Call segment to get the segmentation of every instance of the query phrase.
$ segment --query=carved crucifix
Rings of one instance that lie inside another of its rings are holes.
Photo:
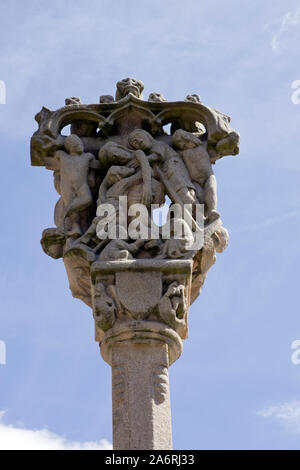
[[[239,135],[230,128],[230,118],[219,111],[205,106],[196,94],[187,96],[185,100],[169,103],[160,93],[151,93],[147,102],[143,100],[142,93],[144,86],[141,81],[129,78],[118,81],[115,99],[109,95],[101,95],[99,104],[84,105],[78,97],[66,98],[66,105],[54,112],[44,107],[36,116],[39,127],[31,138],[31,163],[54,171],[54,185],[60,196],[54,211],[55,227],[43,230],[41,243],[45,253],[54,258],[63,258],[73,296],[83,301],[92,308],[95,322],[95,338],[99,343],[103,359],[112,366],[113,414],[113,440],[115,449],[172,449],[172,442],[168,368],[182,353],[182,342],[187,336],[189,307],[200,293],[208,270],[216,261],[216,252],[222,252],[228,244],[228,232],[223,226],[217,206],[217,187],[213,166],[218,159],[226,155],[237,155],[239,150]],[[164,205],[168,196],[171,202],[166,223],[160,227],[154,223],[153,210]],[[61,132],[66,125],[71,125],[71,135],[65,137]],[[168,123],[170,128],[169,134],[163,129]]]

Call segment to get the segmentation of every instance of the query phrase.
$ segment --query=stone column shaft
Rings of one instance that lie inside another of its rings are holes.
[[[169,364],[168,353],[168,346],[162,343],[150,344],[119,343],[112,346],[112,384],[113,418],[113,448],[117,450],[135,450],[172,449],[172,436],[168,368]]]

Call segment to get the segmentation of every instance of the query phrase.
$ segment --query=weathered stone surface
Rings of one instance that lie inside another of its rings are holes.
[[[143,100],[144,83],[131,77],[117,82],[115,97],[102,94],[98,104],[86,105],[77,97],[67,98],[63,107],[54,112],[44,107],[35,117],[39,127],[31,139],[31,165],[43,165],[54,172],[54,186],[60,197],[55,207],[54,216],[55,227],[48,228],[43,231],[41,243],[45,252],[54,259],[63,258],[73,296],[80,299],[92,308],[95,322],[95,338],[99,343],[103,359],[112,366],[113,386],[114,446],[119,449],[168,449],[172,447],[168,378],[168,368],[181,354],[183,340],[187,337],[189,306],[199,295],[208,271],[215,262],[217,253],[223,252],[228,243],[228,232],[223,226],[217,206],[217,185],[212,165],[224,155],[236,155],[239,150],[239,136],[230,126],[230,118],[218,110],[205,106],[197,94],[188,95],[184,101],[169,102],[159,93],[151,93],[147,101]],[[161,228],[153,223],[153,210],[164,205],[168,197],[171,201],[167,221]],[[66,125],[71,125],[71,135],[66,137],[61,132]],[[170,123],[170,133],[166,133],[164,127]]]
[[[113,449],[124,450],[128,449],[133,450],[172,449],[172,436],[168,368],[168,359],[167,346],[161,342],[154,345],[118,344],[112,347],[112,391],[113,413]]]
[[[133,325],[138,325],[133,320],[143,320],[143,329],[148,331],[153,321],[160,326],[162,331],[171,328],[183,339],[187,338],[188,322],[188,307],[190,303],[192,270],[192,262],[188,260],[163,260],[141,259],[136,260],[103,262],[99,261],[93,263],[91,267],[93,296],[94,302],[93,306],[96,332],[96,336],[99,341],[103,340],[104,334],[109,328],[121,326],[125,332],[127,325],[130,330]],[[109,295],[113,306],[107,305],[107,300],[103,303],[104,293]],[[106,320],[109,312],[113,309],[114,313],[110,315],[111,322],[107,328]],[[102,296],[96,294],[99,290],[103,292]],[[148,340],[152,340],[151,333]]]

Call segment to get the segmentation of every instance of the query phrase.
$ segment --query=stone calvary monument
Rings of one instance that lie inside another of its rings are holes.
[[[151,93],[147,102],[142,96],[144,86],[141,81],[129,78],[117,82],[116,96],[101,95],[99,104],[83,104],[78,97],[68,98],[60,109],[53,111],[45,107],[35,116],[39,128],[31,138],[31,162],[33,166],[43,166],[53,171],[55,188],[60,196],[54,211],[55,227],[43,230],[41,242],[44,252],[55,259],[63,258],[72,294],[92,308],[95,322],[95,340],[99,342],[102,357],[112,368],[113,437],[114,449],[172,449],[172,439],[168,367],[181,356],[183,340],[187,337],[189,306],[199,295],[209,269],[216,261],[216,252],[224,251],[228,242],[228,232],[223,226],[217,207],[216,181],[212,166],[217,160],[226,155],[237,155],[239,150],[239,135],[230,128],[230,117],[217,110],[205,106],[198,95],[188,95],[183,101],[169,102],[159,93]],[[165,204],[167,198],[171,202],[166,223],[160,227],[153,222],[153,210]],[[72,133],[65,137],[61,132],[69,124]]]

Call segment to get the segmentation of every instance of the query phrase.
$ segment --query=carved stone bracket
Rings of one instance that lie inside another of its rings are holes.
[[[129,261],[94,262],[91,267],[94,317],[95,321],[96,339],[101,345],[102,357],[110,364],[110,352],[113,344],[120,342],[130,342],[143,344],[159,342],[168,344],[169,350],[170,364],[178,358],[182,349],[182,341],[187,335],[187,319],[190,300],[192,265],[190,260],[163,261],[155,260],[135,260]]]

